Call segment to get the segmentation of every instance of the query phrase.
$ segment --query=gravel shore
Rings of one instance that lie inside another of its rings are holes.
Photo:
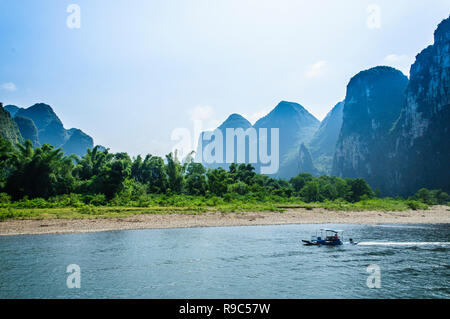
[[[254,225],[310,224],[450,224],[450,206],[435,206],[425,211],[379,212],[375,211],[353,212],[337,212],[320,209],[309,210],[303,209],[289,209],[284,213],[263,212],[225,213],[210,212],[197,215],[181,214],[160,214],[138,215],[122,218],[90,219],[11,220],[0,222],[0,236],[33,234],[70,233],[78,233],[138,229],[176,228],[199,227],[245,226]]]

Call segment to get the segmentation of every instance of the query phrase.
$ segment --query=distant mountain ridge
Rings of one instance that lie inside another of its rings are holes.
[[[226,135],[226,129],[229,128],[246,130],[249,128],[255,128],[258,135],[259,129],[264,128],[268,130],[268,147],[270,150],[270,129],[275,128],[279,128],[279,143],[280,167],[276,177],[285,178],[296,175],[299,167],[298,157],[301,145],[310,141],[314,133],[321,123],[301,105],[293,102],[281,101],[271,112],[259,120],[252,126],[251,123],[242,116],[238,114],[232,114],[217,128],[222,132],[224,141],[223,152],[224,163],[216,164],[209,164],[201,160],[199,154],[201,151],[200,145],[204,149],[210,143],[203,141],[204,131],[200,136],[199,145],[196,158],[197,161],[202,161],[205,166],[210,168],[219,167],[227,168],[231,163],[226,161],[227,155],[225,144],[227,140]],[[258,170],[261,165],[260,161],[251,164]],[[235,142],[234,150],[235,162],[239,162],[236,157],[237,151],[237,146]],[[245,154],[249,154],[249,146],[248,141],[245,146]],[[250,163],[248,155],[243,163]]]
[[[207,163],[205,159],[203,159],[203,152],[212,141],[204,141],[205,134],[212,133],[214,132],[202,132],[199,137],[198,146],[196,153],[196,161],[201,162],[208,168],[214,168],[221,167],[227,169],[230,163],[227,163],[226,158],[227,158],[226,145],[227,138],[226,133],[226,129],[236,129],[241,128],[245,130],[252,127],[251,123],[241,115],[234,113],[229,116],[217,129],[222,133],[223,137],[222,158],[220,163]],[[235,144],[234,151],[234,158],[236,159],[231,162],[237,162],[237,144]],[[248,154],[249,149],[249,145],[245,145],[245,154]],[[249,163],[248,155],[245,161],[245,163]]]
[[[4,108],[13,118],[17,124],[21,134],[24,139],[30,139],[35,146],[46,144],[50,144],[56,147],[62,148],[66,154],[75,154],[82,157],[86,152],[88,148],[93,148],[93,138],[78,129],[65,129],[62,122],[53,110],[51,106],[43,103],[38,103],[26,108],[21,108],[14,105],[8,105]]]
[[[279,129],[279,169],[272,177],[287,179],[304,172],[315,175],[330,174],[346,178],[363,177],[373,189],[377,189],[384,195],[410,195],[422,187],[450,192],[450,17],[441,21],[434,34],[434,43],[418,54],[410,72],[410,80],[398,69],[386,66],[377,66],[357,73],[348,83],[344,101],[337,103],[321,123],[299,103],[282,101],[268,114],[260,119],[253,125],[241,115],[233,113],[216,129],[222,133],[224,141],[222,148],[213,152],[221,158],[219,163],[206,163],[202,157],[202,151],[211,146],[212,141],[205,141],[204,137],[213,132],[201,132],[195,161],[202,162],[207,168],[226,167],[235,162],[251,163],[258,170],[262,165],[259,159],[254,163],[249,156],[249,151],[254,145],[244,141],[244,159],[238,159],[238,145],[234,145],[234,157],[230,159],[231,150],[226,147],[227,129],[256,129],[257,139],[261,138],[260,129],[267,129],[269,138],[267,147],[271,150],[270,129]],[[49,105],[39,103],[25,109],[12,105],[0,107],[0,136],[14,143],[29,139],[37,146],[47,143],[63,148],[66,153],[82,155],[93,146],[92,138],[79,129],[65,129],[63,123]]]
[[[415,63],[411,66],[410,80],[400,71],[388,66],[379,66],[359,72],[348,82],[345,100],[335,105],[321,123],[300,104],[282,101],[267,115],[256,122],[253,126],[246,120],[239,116],[231,117],[218,128],[230,127],[279,128],[280,169],[273,177],[288,178],[305,171],[314,175],[330,174],[342,177],[362,177],[375,189],[386,195],[410,195],[422,187],[450,191],[450,17],[440,23],[434,34],[435,43],[418,54]]]
[[[279,128],[279,143],[280,165],[279,171],[276,177],[281,178],[289,178],[298,174],[299,160],[299,152],[302,144],[308,144],[312,138],[315,132],[320,127],[320,121],[318,120],[301,105],[293,102],[281,101],[271,112],[256,122],[254,128]]]
[[[252,124],[246,119],[241,115],[239,114],[234,113],[229,116],[218,128],[222,130],[226,129],[227,128],[241,128],[246,129],[252,127]]]

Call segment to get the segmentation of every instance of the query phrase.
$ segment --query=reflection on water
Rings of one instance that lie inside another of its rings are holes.
[[[324,225],[289,225],[285,226],[267,226],[119,231],[101,233],[0,237],[0,298],[7,298],[450,298],[449,267],[450,225],[392,225],[370,226],[338,225],[339,229],[345,229],[346,240],[351,237],[361,244],[332,247],[303,246],[300,239],[309,239],[311,234]],[[66,266],[74,263],[81,267],[81,289],[68,289],[66,285]],[[381,270],[381,289],[369,289],[366,285],[368,274],[365,269],[372,264],[378,265]]]

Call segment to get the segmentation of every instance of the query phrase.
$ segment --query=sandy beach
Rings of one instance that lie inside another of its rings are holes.
[[[171,228],[204,227],[239,226],[262,225],[305,224],[450,224],[450,206],[435,206],[427,210],[388,212],[367,211],[361,212],[336,212],[319,209],[310,210],[302,209],[289,209],[284,213],[262,212],[232,213],[224,213],[210,212],[197,215],[181,214],[160,214],[138,215],[125,218],[85,219],[57,219],[35,220],[9,220],[0,222],[0,236],[33,234],[70,233],[79,233],[121,230]]]

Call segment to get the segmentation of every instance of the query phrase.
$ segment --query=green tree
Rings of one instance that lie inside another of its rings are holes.
[[[350,187],[351,193],[350,201],[355,202],[356,202],[360,201],[363,196],[370,198],[371,198],[375,195],[374,194],[372,190],[365,180],[361,178],[358,178],[354,179],[348,179],[346,180]]]
[[[307,202],[312,202],[321,201],[322,199],[320,192],[320,188],[318,182],[314,180],[307,182],[300,192],[301,197]]]
[[[334,200],[338,198],[338,194],[335,186],[332,179],[328,176],[320,176],[317,180],[319,184],[319,188],[321,196],[323,199]]]
[[[299,192],[306,184],[308,182],[313,180],[313,176],[311,174],[307,173],[302,173],[297,176],[290,179],[290,181],[289,181],[293,188],[295,192]]]
[[[232,181],[227,171],[220,167],[219,168],[213,169],[209,169],[207,173],[207,178],[208,188],[210,192],[216,195],[221,196],[225,194],[227,192],[228,186]]]
[[[255,168],[250,164],[245,164],[243,163],[238,165],[234,163],[232,163],[229,167],[229,175],[231,179],[232,179],[234,183],[241,182],[242,182],[248,185],[252,185],[255,181],[254,178],[255,180],[256,173],[254,172]]]
[[[130,177],[131,173],[131,165],[130,161],[120,155],[107,164],[103,166],[98,175],[94,177],[91,189],[93,193],[104,193],[109,200],[115,195],[123,190],[125,186],[125,181]]]
[[[235,193],[241,195],[246,195],[249,191],[249,186],[245,183],[241,181],[238,181],[238,182],[228,185],[227,193]]]
[[[100,150],[100,146],[95,146],[92,150],[88,149],[86,154],[82,158],[76,157],[77,164],[74,170],[74,175],[81,180],[89,180],[98,175],[103,168],[113,160],[114,154],[109,153],[108,149],[104,150]]]
[[[448,193],[441,191],[443,190],[436,190],[434,194],[434,195],[436,199],[436,203],[440,205],[448,205],[450,201],[450,197]]]
[[[186,181],[185,187],[188,194],[193,195],[205,195],[207,189],[206,174],[205,176],[206,171],[203,165],[200,163],[189,162],[186,166],[186,173],[185,177]]]
[[[141,183],[145,183],[145,182],[143,174],[143,163],[141,155],[138,155],[133,161],[131,168],[131,177],[137,181]]]
[[[339,177],[332,177],[334,187],[336,191],[336,194],[337,198],[340,198],[344,200],[350,201],[352,197],[352,195],[351,186],[343,179]]]
[[[7,191],[16,199],[24,196],[28,196],[32,198],[39,197],[47,198],[59,194],[67,194],[73,191],[74,185],[74,180],[72,173],[74,165],[72,159],[64,155],[62,149],[57,149],[50,145],[46,144],[39,148],[33,149],[32,143],[28,140],[22,145],[18,144],[16,153],[12,160],[13,171],[9,176],[7,180],[6,187]]]
[[[7,178],[10,173],[12,168],[11,165],[11,160],[14,156],[14,149],[11,143],[7,140],[0,136],[0,190],[2,190],[5,186]]]
[[[450,200],[450,196],[446,193],[441,190],[429,190],[425,188],[421,188],[417,193],[410,198],[411,199],[420,201],[429,205],[439,205],[437,204],[446,205]]]
[[[167,191],[168,185],[167,177],[165,167],[164,160],[160,157],[149,155],[147,155],[143,162],[142,167],[142,182],[146,184],[150,193],[164,193]]]
[[[183,167],[178,160],[176,154],[171,153],[167,155],[166,156],[167,164],[166,168],[166,172],[168,177],[168,184],[170,191],[179,194],[181,193],[183,186]]]

